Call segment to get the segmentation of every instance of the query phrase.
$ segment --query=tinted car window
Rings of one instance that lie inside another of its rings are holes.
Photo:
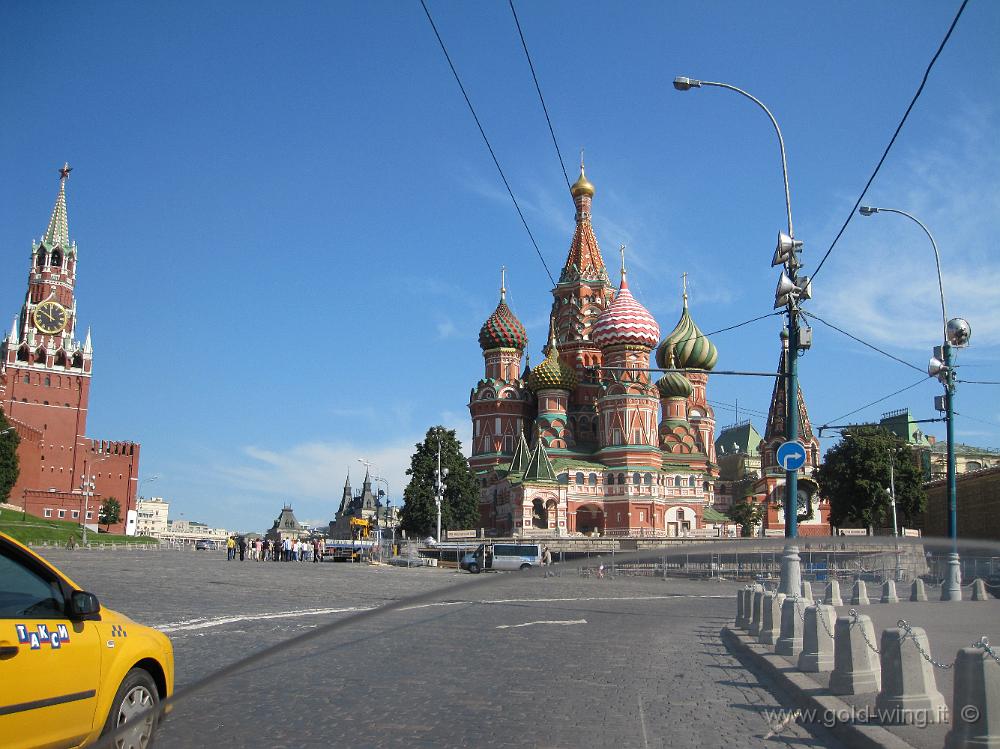
[[[49,616],[63,616],[65,611],[64,600],[60,587],[55,581],[47,580],[4,552],[0,552],[0,617],[7,618],[22,616],[44,617]]]

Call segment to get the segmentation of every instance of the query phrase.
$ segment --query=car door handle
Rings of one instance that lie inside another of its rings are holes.
[[[17,645],[13,645],[6,643],[0,643],[0,659],[4,659],[13,657],[17,655],[19,651],[19,647]]]

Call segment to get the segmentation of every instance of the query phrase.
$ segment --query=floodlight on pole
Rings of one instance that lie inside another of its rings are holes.
[[[787,233],[779,233],[778,242],[771,266],[784,265],[775,296],[775,309],[786,306],[788,317],[788,346],[785,355],[786,399],[786,414],[798,414],[798,392],[797,361],[800,349],[811,347],[811,332],[800,330],[798,320],[800,300],[812,297],[808,278],[800,280],[797,275],[800,265],[797,256],[802,247],[802,242],[795,239],[792,217],[787,161],[784,140],[777,121],[769,109],[758,99],[746,91],[726,83],[706,81],[680,76],[673,80],[674,88],[681,91],[704,87],[717,87],[731,90],[754,102],[768,117],[777,135],[781,160],[787,221]],[[783,552],[780,592],[790,595],[798,595],[800,591],[801,572],[798,548],[793,539],[797,537],[798,509],[798,469],[787,469],[785,473],[785,535],[789,540]],[[789,442],[797,441],[799,436],[799,419],[785,418],[785,439]]]
[[[941,268],[940,252],[933,236],[925,224],[907,211],[891,208],[863,206],[859,208],[860,215],[869,216],[878,213],[894,213],[904,216],[918,225],[930,240],[935,257],[941,309],[943,344],[935,348],[927,369],[929,375],[937,377],[944,386],[944,395],[935,398],[935,408],[945,411],[947,451],[947,496],[948,500],[947,531],[953,546],[948,561],[948,567],[942,587],[941,600],[958,601],[962,600],[961,581],[961,571],[957,539],[957,492],[954,423],[954,403],[956,388],[956,378],[952,355],[953,347],[966,347],[971,337],[971,327],[967,321],[961,318],[949,319],[947,315]]]

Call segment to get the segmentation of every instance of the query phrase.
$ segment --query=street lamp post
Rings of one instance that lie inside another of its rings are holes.
[[[799,438],[797,358],[800,350],[811,346],[811,330],[801,331],[798,320],[800,300],[811,298],[811,285],[809,277],[796,275],[801,266],[798,259],[803,243],[795,238],[793,226],[785,145],[779,125],[770,110],[758,99],[746,91],[726,83],[705,81],[678,76],[672,84],[679,91],[688,91],[693,88],[716,87],[730,90],[751,100],[768,116],[778,138],[783,177],[787,222],[787,234],[779,232],[777,245],[771,266],[784,265],[776,293],[775,308],[785,307],[788,315],[788,348],[786,366],[786,389],[785,440],[793,443]],[[797,545],[790,541],[784,548],[779,591],[788,595],[799,595],[801,588],[800,558]],[[793,539],[797,537],[798,469],[786,468],[784,512],[785,512],[785,538]]]
[[[436,540],[439,545],[441,542],[441,526],[443,497],[447,486],[443,483],[448,474],[448,468],[442,469],[441,464],[441,429],[437,427],[436,434],[438,446],[437,455],[437,469],[435,475],[435,497],[437,512],[437,531]]]
[[[957,540],[957,493],[954,439],[954,402],[956,387],[956,377],[953,361],[953,347],[967,347],[971,334],[971,329],[967,321],[962,318],[947,318],[939,249],[931,232],[918,218],[903,210],[882,207],[860,206],[859,213],[865,217],[880,213],[893,213],[904,216],[918,225],[930,240],[935,256],[941,309],[943,342],[941,346],[935,348],[928,366],[928,375],[937,376],[944,386],[944,396],[934,402],[938,411],[945,411],[947,451],[947,493],[948,501],[947,530],[952,547],[948,562],[948,569],[942,588],[941,600],[960,601],[962,597],[960,561]]]

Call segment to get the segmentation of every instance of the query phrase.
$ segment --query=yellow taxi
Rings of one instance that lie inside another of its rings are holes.
[[[172,694],[174,674],[173,648],[167,636],[102,606],[94,594],[86,592],[49,563],[12,538],[0,532],[0,746],[10,749],[14,747],[74,747],[86,745],[114,730],[116,747],[147,747],[159,720],[152,709]]]

